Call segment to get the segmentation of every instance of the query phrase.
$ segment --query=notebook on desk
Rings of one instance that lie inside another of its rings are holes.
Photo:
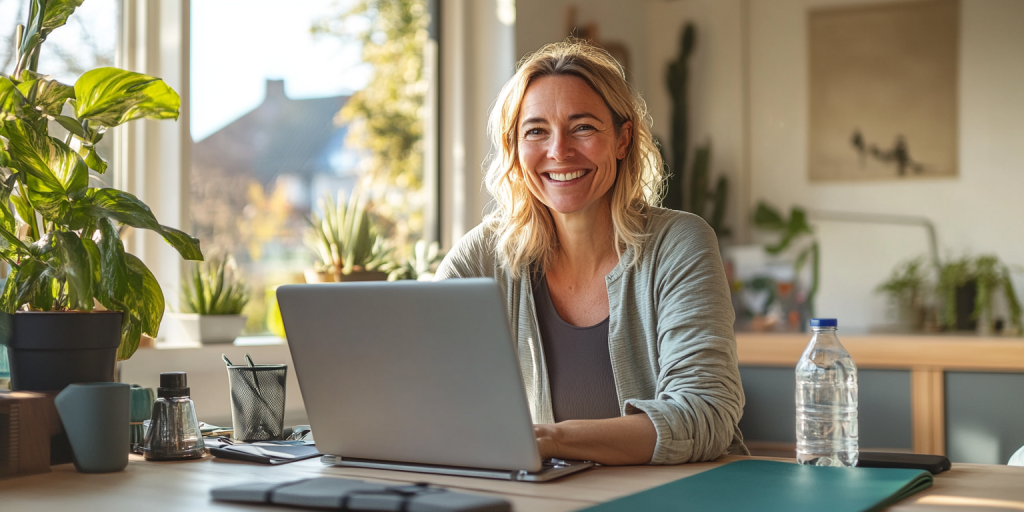
[[[644,510],[676,511],[691,510],[786,512],[816,511],[851,512],[879,510],[931,486],[934,478],[928,471],[905,469],[821,467],[766,460],[742,460],[723,465],[705,472],[593,507],[584,510],[591,512],[610,512]]]

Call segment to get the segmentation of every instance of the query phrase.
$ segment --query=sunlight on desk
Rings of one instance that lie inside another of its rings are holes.
[[[1024,511],[1024,501],[1001,500],[940,495],[931,495],[919,499],[916,503],[920,504],[946,506],[969,507],[973,509],[977,507],[982,507],[994,509],[1003,509]]]

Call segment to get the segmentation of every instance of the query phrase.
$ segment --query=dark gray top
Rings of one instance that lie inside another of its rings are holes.
[[[608,318],[595,325],[587,327],[573,326],[562,319],[553,304],[545,276],[541,275],[534,280],[534,295],[536,299],[537,316],[544,354],[547,361],[554,418],[556,422],[574,419],[602,419],[620,416],[619,402],[616,390],[608,343]]]

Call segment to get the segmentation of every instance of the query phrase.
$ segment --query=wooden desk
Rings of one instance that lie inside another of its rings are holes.
[[[209,490],[217,486],[262,480],[281,481],[317,476],[347,477],[388,483],[425,481],[458,490],[499,496],[511,501],[516,511],[558,512],[575,510],[640,491],[701,472],[742,457],[724,457],[716,462],[675,466],[598,467],[548,483],[526,483],[376,470],[327,467],[315,459],[274,467],[205,458],[197,461],[179,462],[148,462],[134,456],[125,472],[94,475],[76,473],[72,465],[55,466],[51,473],[0,481],[0,508],[7,510],[57,511],[98,510],[105,512],[145,512],[223,510],[248,510],[271,511],[292,509],[262,506],[252,507],[216,502],[209,499]],[[1024,510],[1024,467],[955,464],[952,470],[937,476],[933,487],[887,509],[896,511],[909,510]]]

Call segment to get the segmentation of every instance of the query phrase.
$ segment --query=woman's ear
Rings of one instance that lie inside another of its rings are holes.
[[[627,149],[628,148],[632,138],[632,129],[633,125],[631,121],[626,121],[621,127],[616,143],[616,160],[622,160],[625,158]]]

